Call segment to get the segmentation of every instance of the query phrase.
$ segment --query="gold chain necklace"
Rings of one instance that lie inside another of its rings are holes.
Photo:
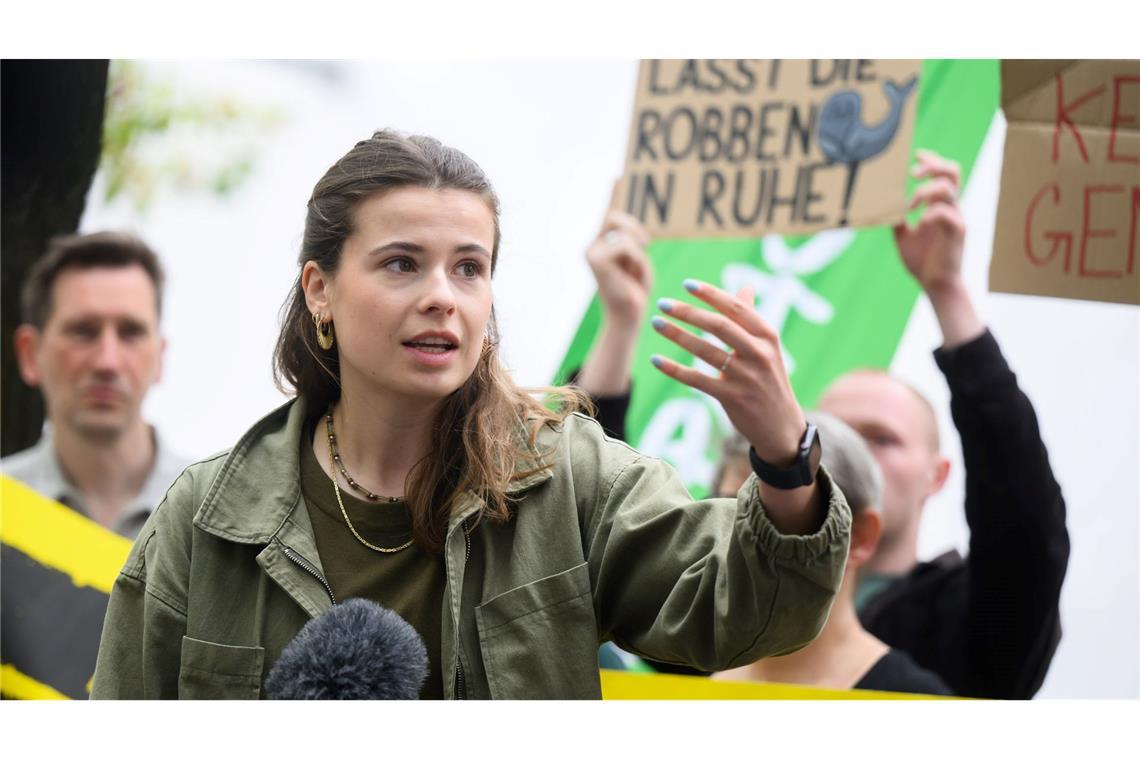
[[[335,445],[335,437],[332,418],[332,408],[330,407],[327,417],[327,429],[329,441],[330,459],[330,467],[333,471],[331,478],[334,488],[336,499],[346,524],[350,531],[358,541],[371,550],[382,553],[394,553],[410,547],[414,542],[414,537],[405,543],[397,547],[389,548],[377,546],[364,539],[354,527],[347,513],[336,478],[336,466],[339,462],[339,456],[336,452]],[[349,477],[342,464],[340,464],[340,470],[350,485],[354,485],[354,481]],[[382,497],[387,499],[390,504],[400,500],[394,497]],[[375,500],[382,498],[365,491]]]

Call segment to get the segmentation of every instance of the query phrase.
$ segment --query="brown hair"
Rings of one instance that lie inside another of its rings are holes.
[[[434,425],[430,453],[410,470],[405,490],[416,543],[428,551],[442,552],[449,514],[460,495],[471,490],[485,502],[477,518],[503,522],[510,519],[510,504],[506,492],[511,482],[552,467],[547,457],[520,449],[519,431],[522,424],[532,448],[543,425],[556,424],[572,411],[588,404],[579,391],[569,388],[522,389],[516,386],[498,358],[498,333],[493,308],[487,327],[487,344],[470,378],[445,400]],[[493,275],[497,264],[500,239],[498,198],[482,169],[466,155],[427,136],[405,136],[390,130],[381,130],[359,143],[329,169],[315,187],[309,201],[299,265],[313,260],[327,274],[336,273],[345,239],[353,233],[354,211],[365,198],[402,186],[465,190],[478,194],[491,210],[495,230],[491,269]],[[317,347],[315,330],[298,276],[283,307],[282,325],[274,355],[274,378],[280,390],[289,384],[313,411],[323,411],[340,397],[338,346],[325,351]],[[558,410],[547,407],[534,393],[551,394]]]
[[[157,313],[161,314],[162,294],[164,274],[156,255],[140,238],[127,233],[106,231],[87,234],[56,236],[50,240],[45,255],[38,259],[29,271],[21,290],[22,321],[42,330],[53,310],[52,291],[54,283],[62,272],[69,269],[118,268],[136,265],[142,267],[154,285]]]

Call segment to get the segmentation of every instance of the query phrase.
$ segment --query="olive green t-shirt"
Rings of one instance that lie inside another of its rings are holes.
[[[426,646],[430,671],[420,694],[421,699],[442,699],[441,638],[441,621],[445,573],[443,558],[429,553],[414,545],[395,553],[379,553],[363,545],[348,529],[335,496],[331,480],[318,463],[311,444],[313,428],[311,424],[301,444],[301,486],[315,534],[316,544],[324,574],[339,602],[355,597],[374,601],[396,612],[418,631]],[[411,521],[404,501],[393,503],[375,503],[356,498],[342,487],[341,496],[352,524],[367,541],[381,547],[398,547],[411,539]]]

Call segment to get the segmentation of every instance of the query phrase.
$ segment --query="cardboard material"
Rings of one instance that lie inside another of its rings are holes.
[[[618,190],[619,206],[639,218],[656,238],[760,237],[769,233],[806,233],[843,226],[866,226],[897,222],[904,214],[907,165],[915,117],[921,60],[812,60],[689,59],[641,61],[624,175]]]
[[[990,289],[996,291],[1140,305],[1140,137],[1140,61],[1005,61],[1002,65],[1002,106],[1008,123],[990,275]]]

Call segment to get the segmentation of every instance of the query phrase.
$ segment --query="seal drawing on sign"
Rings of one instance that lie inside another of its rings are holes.
[[[917,76],[912,76],[902,87],[889,80],[883,83],[884,92],[890,103],[890,110],[884,119],[874,126],[866,126],[862,120],[862,97],[856,90],[842,90],[829,97],[822,107],[817,134],[821,151],[832,163],[846,163],[848,168],[840,226],[846,226],[849,203],[860,163],[880,154],[889,146],[899,127],[904,103],[917,84]]]

